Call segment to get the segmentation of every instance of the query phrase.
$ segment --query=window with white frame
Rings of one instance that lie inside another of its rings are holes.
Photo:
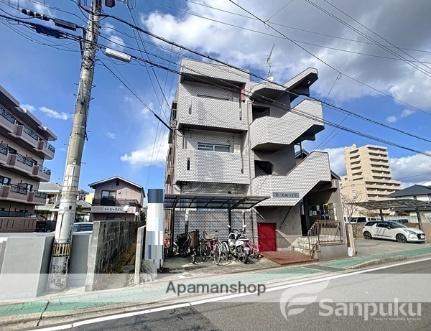
[[[231,147],[230,145],[220,144],[206,143],[202,143],[198,142],[198,150],[210,151],[221,152],[231,152]]]

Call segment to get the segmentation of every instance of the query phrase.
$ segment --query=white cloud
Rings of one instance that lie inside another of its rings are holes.
[[[162,165],[165,163],[168,150],[168,134],[165,134],[155,142],[155,144],[147,142],[144,147],[125,154],[121,156],[121,161],[126,162],[132,165],[137,166]]]
[[[423,92],[431,90],[431,75],[425,75],[411,67],[407,61],[382,59],[377,57],[359,55],[358,52],[381,56],[397,57],[374,44],[365,41],[352,30],[303,1],[293,1],[286,10],[279,10],[285,6],[285,0],[262,1],[250,0],[243,4],[247,9],[265,19],[279,11],[270,23],[278,23],[322,33],[322,26],[329,37],[296,30],[278,25],[272,25],[293,39],[321,45],[317,46],[302,44],[305,48],[341,71],[402,101],[424,109],[431,109],[431,94]],[[142,22],[151,32],[194,49],[213,54],[224,60],[234,64],[267,71],[266,58],[273,44],[275,48],[272,56],[273,74],[278,81],[285,81],[310,65],[319,68],[319,80],[313,88],[321,95],[326,96],[338,73],[325,65],[287,40],[240,29],[192,16],[192,13],[212,19],[226,22],[242,27],[276,35],[259,21],[205,7],[191,2],[187,2],[187,13],[176,16],[155,11],[141,18]],[[431,9],[431,2],[427,0],[417,0],[413,7],[409,1],[393,0],[382,0],[377,2],[372,0],[350,1],[334,0],[335,5],[340,7],[365,25],[401,47],[412,49],[430,49],[431,41],[427,32],[431,30],[431,21],[427,16]],[[344,76],[335,84],[330,97],[341,101],[367,95],[378,95],[375,91]],[[225,10],[243,14],[237,7],[225,0],[200,0],[201,3]],[[419,61],[427,61],[426,53],[408,51]],[[347,53],[329,49],[324,47],[340,48],[353,53]],[[362,41],[356,42],[330,37],[335,36]],[[319,5],[325,6],[324,2],[318,2]]]
[[[396,116],[392,115],[390,117],[389,115],[386,119],[386,121],[390,123],[394,123],[397,122],[398,118]]]
[[[404,157],[396,158],[391,158],[390,161],[391,168],[394,179],[407,183],[427,183],[431,181],[431,157],[421,154],[416,154]],[[431,151],[426,152],[431,154]]]
[[[37,109],[32,105],[28,104],[22,104],[24,105],[20,105],[20,107],[28,111],[33,112]]]
[[[390,123],[394,123],[398,121],[399,119],[403,119],[408,117],[415,113],[416,112],[409,109],[404,109],[400,114],[398,117],[394,115],[388,116],[386,119],[386,121]]]
[[[107,37],[109,41],[108,46],[110,48],[115,49],[120,51],[124,51],[125,45],[124,39],[115,33],[116,29],[114,25],[110,23],[107,22],[103,24],[102,28],[102,32],[109,36]]]
[[[112,132],[108,131],[107,133],[106,131],[106,137],[110,139],[115,140],[116,138],[116,134]]]
[[[329,154],[331,168],[337,175],[342,176],[346,174],[346,170],[344,156],[344,147],[339,147],[335,148],[328,148],[321,151],[326,152]]]
[[[416,112],[409,109],[404,109],[401,113],[400,117],[403,118],[409,117],[411,115],[415,113]]]
[[[64,120],[68,120],[70,116],[67,113],[63,112],[59,112],[44,106],[40,107],[39,106],[39,110],[47,116],[55,119]]]

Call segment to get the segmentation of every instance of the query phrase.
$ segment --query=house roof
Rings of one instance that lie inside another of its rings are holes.
[[[41,182],[39,185],[38,191],[46,193],[55,193],[60,192],[61,188],[61,185],[57,183],[47,182]]]
[[[89,184],[90,187],[93,188],[101,184],[114,180],[119,180],[125,182],[142,190],[144,190],[145,189],[141,186],[129,180],[123,178],[119,176],[114,176],[112,177],[111,177],[94,182]]]
[[[431,187],[422,185],[415,185],[411,186],[395,192],[389,195],[389,197],[396,198],[396,197],[415,196],[426,195],[431,194]]]

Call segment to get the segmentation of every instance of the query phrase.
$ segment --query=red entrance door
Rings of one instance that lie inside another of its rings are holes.
[[[259,250],[263,252],[264,251],[276,251],[276,224],[274,223],[258,223],[258,232]]]

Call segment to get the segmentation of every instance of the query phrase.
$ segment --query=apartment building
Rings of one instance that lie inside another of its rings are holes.
[[[368,145],[360,147],[353,145],[344,149],[344,155],[347,174],[342,177],[341,186],[342,194],[347,200],[357,202],[378,200],[387,199],[390,194],[399,190],[400,186],[400,182],[392,179],[387,148],[382,146]]]
[[[255,208],[244,211],[235,211],[234,206],[229,214],[233,227],[240,229],[243,224],[247,225],[248,236],[259,241],[262,250],[275,250],[288,247],[294,238],[305,234],[316,219],[342,219],[342,213],[337,176],[331,172],[328,154],[323,152],[301,153],[300,144],[306,140],[314,140],[317,133],[323,130],[322,120],[322,105],[318,102],[303,100],[297,95],[308,95],[310,86],[318,79],[317,69],[309,68],[287,82],[283,87],[270,83],[257,83],[252,81],[249,74],[224,66],[184,59],[181,63],[181,73],[171,114],[172,131],[169,138],[169,150],[167,158],[165,192],[178,198],[189,195],[191,208],[177,210],[167,223],[173,236],[183,233],[186,225],[188,229],[217,230],[220,236],[227,236],[227,217],[225,211],[215,210],[211,211],[205,208],[219,201],[219,206],[229,206],[229,196],[238,197],[238,204],[253,196],[265,198]],[[205,195],[209,197],[208,203],[196,208],[194,195]],[[289,107],[293,101],[298,101],[294,111]]]
[[[91,220],[94,221],[115,220],[136,221],[141,220],[141,212],[145,195],[143,187],[126,179],[117,176],[105,179],[89,184],[91,188],[95,189],[91,210]]]
[[[56,222],[57,220],[61,195],[61,185],[57,183],[47,182],[41,182],[39,186],[39,192],[46,194],[45,204],[35,206],[35,212],[39,219]],[[75,222],[88,222],[90,219],[90,215],[91,203],[86,201],[87,192],[83,190],[79,190],[77,198],[77,203],[75,217]]]
[[[43,125],[33,114],[22,108],[16,99],[0,86],[0,232],[8,231],[33,231],[35,227],[34,211],[35,205],[45,204],[46,195],[38,191],[39,183],[49,181],[51,173],[44,165],[45,160],[53,159],[56,150],[49,142],[56,139],[55,134]]]

